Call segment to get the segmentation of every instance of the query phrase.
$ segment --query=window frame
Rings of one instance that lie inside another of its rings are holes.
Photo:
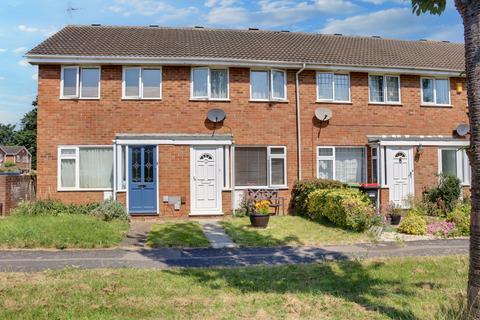
[[[123,66],[122,71],[122,100],[162,100],[162,96],[163,94],[162,90],[163,84],[163,71],[162,66]],[[143,71],[146,70],[159,70],[160,76],[159,97],[144,97],[143,82]],[[139,69],[139,77],[138,81],[139,95],[137,96],[126,96],[126,86],[125,75],[128,69]]]
[[[451,101],[451,87],[450,78],[448,77],[420,77],[420,87],[421,105],[424,106],[431,106],[448,107],[452,106]],[[437,103],[437,98],[436,81],[439,80],[447,80],[448,86],[448,103],[446,104],[441,104]],[[433,95],[434,101],[432,102],[425,102],[423,98],[423,81],[424,79],[433,80]]]
[[[65,100],[99,100],[101,97],[101,66],[93,65],[75,66],[65,65],[61,65],[60,89],[60,99]],[[82,82],[81,75],[82,69],[98,69],[98,96],[94,97],[82,97]],[[76,91],[75,95],[64,95],[64,69],[76,69]]]
[[[284,102],[288,101],[287,98],[288,94],[287,93],[288,82],[287,75],[288,77],[287,70],[283,69],[271,68],[267,69],[257,68],[251,68],[249,73],[250,79],[249,78],[250,96],[250,101],[257,102],[271,102],[269,101],[276,102],[274,101],[280,102]],[[252,93],[253,93],[252,86],[252,72],[266,72],[268,81],[268,94],[267,92],[268,98],[264,99],[253,98]],[[284,89],[285,97],[283,98],[273,97],[273,71],[283,72],[284,76]]]
[[[115,152],[113,152],[113,145],[59,145],[57,148],[57,191],[113,191],[113,185],[112,188],[80,188],[80,164],[79,166],[80,150],[82,148],[112,148],[113,157],[115,157]],[[75,187],[63,187],[61,184],[61,160],[64,159],[75,160]],[[75,150],[75,155],[62,155],[61,152],[66,149]],[[114,161],[114,158],[111,159]]]
[[[368,177],[368,161],[367,146],[322,146],[316,146],[316,177],[319,178],[319,160],[333,160],[332,167],[332,180],[337,180],[336,177],[336,163],[335,165],[336,157],[336,149],[338,148],[343,149],[341,148],[354,149],[352,148],[359,149],[363,149],[364,158],[365,162],[363,165],[364,175],[364,181],[357,184],[367,183]],[[332,156],[319,156],[319,149],[332,149]]]
[[[320,71],[316,71],[315,79],[316,83],[316,101],[319,102],[341,103],[351,103],[352,99],[351,98],[351,77],[350,72],[336,72]],[[347,100],[336,100],[335,97],[335,75],[347,75],[348,77],[348,95],[349,99]],[[320,99],[319,96],[319,75],[322,74],[331,74],[332,76],[332,99]]]
[[[229,101],[230,99],[229,90],[230,92],[230,78],[229,67],[217,66],[219,67],[213,66],[206,66],[208,67],[200,66],[191,67],[190,74],[190,100],[198,100],[202,101],[206,100],[219,101]],[[226,70],[227,86],[227,98],[212,98],[211,85],[211,69],[216,70]],[[193,84],[194,86],[193,78],[193,74],[195,69],[207,69],[208,73],[207,74],[207,96],[193,96],[194,91],[193,90]]]
[[[371,182],[374,183],[380,184],[380,172],[379,163],[380,155],[379,157],[380,148],[377,146],[372,146],[371,148],[370,146],[370,150],[371,160],[370,158],[371,166]],[[373,166],[374,161],[372,160],[376,160],[376,168],[374,168],[374,164]],[[374,180],[374,171],[376,175],[376,181],[374,181]],[[374,156],[374,149],[376,153]]]
[[[442,174],[442,167],[443,163],[442,156],[442,150],[449,150],[456,151],[456,177],[459,178],[461,182],[461,186],[471,186],[471,167],[469,163],[469,160],[464,147],[459,146],[457,147],[438,147],[438,174]],[[460,174],[461,178],[458,177]]]
[[[399,75],[391,74],[387,74],[369,73],[368,76],[368,96],[369,104],[388,105],[401,105],[402,103],[401,88],[401,76]],[[382,102],[378,101],[372,101],[371,98],[370,77],[373,76],[379,76],[383,77],[383,100]],[[398,79],[398,91],[399,101],[391,101],[387,100],[388,95],[387,92],[387,80],[386,82],[387,77],[396,78]]]

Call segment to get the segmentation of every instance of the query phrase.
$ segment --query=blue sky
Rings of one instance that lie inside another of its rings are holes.
[[[367,35],[416,40],[423,39],[463,42],[463,29],[460,18],[453,5],[453,0],[448,0],[448,8],[442,16],[425,15],[418,17],[412,14],[409,0],[304,0],[300,1],[286,0],[261,0],[257,1],[237,0],[110,0],[97,1],[93,0],[3,0],[0,9],[0,123],[17,123],[24,113],[31,109],[30,104],[37,94],[37,68],[27,64],[23,56],[25,52],[67,24],[86,24],[97,23],[113,25],[141,25],[158,24],[164,26],[189,26],[200,25],[208,27],[235,28],[257,27],[262,29]],[[68,7],[79,8],[70,14],[66,11]]]

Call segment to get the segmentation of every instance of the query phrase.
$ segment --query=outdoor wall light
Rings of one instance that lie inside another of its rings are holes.
[[[461,82],[457,82],[459,83],[456,83],[456,90],[457,94],[461,94],[463,90],[463,86]]]

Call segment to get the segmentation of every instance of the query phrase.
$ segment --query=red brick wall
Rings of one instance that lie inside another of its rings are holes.
[[[0,175],[0,215],[5,215],[10,213],[17,205],[17,204],[23,200],[30,200],[34,197],[33,193],[33,189],[31,185],[31,177],[27,175]]]

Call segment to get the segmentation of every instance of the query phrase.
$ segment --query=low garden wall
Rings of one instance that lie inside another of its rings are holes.
[[[0,175],[0,216],[4,216],[9,214],[21,201],[28,200],[32,200],[34,197],[34,189],[33,182],[30,175]]]

